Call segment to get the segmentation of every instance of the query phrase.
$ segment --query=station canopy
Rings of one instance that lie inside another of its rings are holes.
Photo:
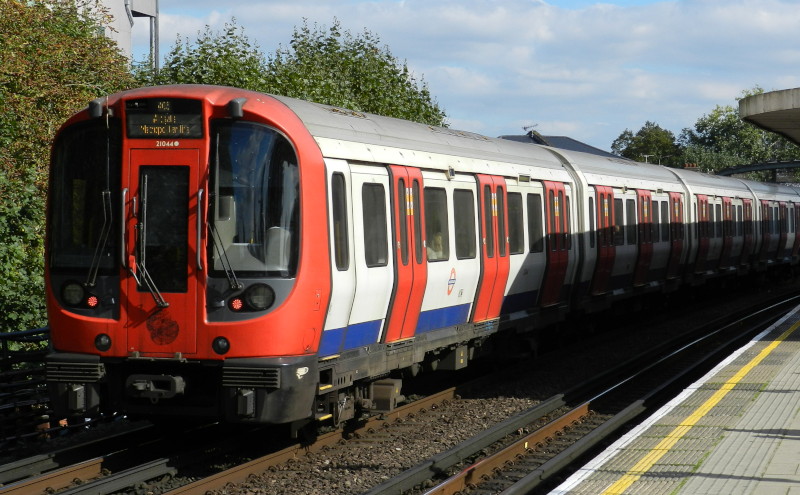
[[[784,136],[796,144],[800,145],[800,88],[774,91],[747,97],[739,101],[739,110],[740,118],[752,123],[761,128]]]

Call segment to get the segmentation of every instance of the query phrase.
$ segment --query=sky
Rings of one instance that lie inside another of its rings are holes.
[[[343,28],[356,35],[366,30],[378,36],[396,58],[407,63],[417,79],[424,80],[436,102],[446,111],[449,127],[491,136],[525,133],[531,127],[543,135],[568,136],[606,151],[626,128],[635,133],[649,120],[677,135],[719,106],[736,106],[742,92],[758,86],[768,91],[800,87],[800,2],[796,0],[561,0],[159,0],[161,56],[167,54],[178,38],[192,42],[207,25],[216,33],[233,19],[266,56],[289,44],[293,31],[305,20],[326,30],[337,18]],[[144,60],[149,49],[149,23],[138,17],[133,30],[134,59]]]

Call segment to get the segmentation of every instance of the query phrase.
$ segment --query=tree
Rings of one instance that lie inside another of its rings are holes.
[[[164,60],[163,67],[158,74],[152,74],[150,61],[137,65],[134,69],[134,74],[141,85],[170,84],[211,84],[233,86],[256,91],[263,91],[267,88],[264,57],[257,45],[253,44],[233,19],[230,23],[226,23],[223,32],[214,33],[208,25],[194,43],[178,37],[174,45]]]
[[[213,33],[208,26],[194,43],[178,40],[163,64],[164,68],[158,76],[152,76],[143,64],[137,71],[137,78],[144,83],[172,84],[177,83],[202,83],[234,86],[266,93],[278,94],[356,110],[436,125],[444,125],[445,113],[432,98],[426,83],[415,78],[405,62],[400,63],[380,41],[378,37],[366,30],[360,36],[354,36],[348,31],[343,31],[337,19],[328,30],[315,26],[312,30],[305,20],[301,28],[296,28],[288,48],[280,47],[267,59],[237,25],[234,19],[225,25],[224,33]]]
[[[800,159],[800,148],[785,138],[774,133],[762,130],[740,118],[737,109],[729,105],[723,106],[717,105],[710,113],[699,118],[692,129],[687,128],[682,131],[679,141],[685,149],[687,163],[695,163],[703,170],[718,170],[732,166],[776,160]],[[743,91],[741,98],[764,93],[763,89],[757,86],[752,89]]]
[[[635,134],[627,128],[612,144],[610,149],[616,154],[635,161],[655,163],[670,165],[680,163],[679,159],[681,151],[675,140],[674,134],[669,131],[648,120],[641,129]]]
[[[44,211],[50,144],[59,125],[94,98],[133,85],[127,62],[112,41],[97,34],[105,13],[89,9],[94,2],[87,0],[5,0],[0,3],[0,239],[0,331],[28,329],[45,324],[43,275]]]

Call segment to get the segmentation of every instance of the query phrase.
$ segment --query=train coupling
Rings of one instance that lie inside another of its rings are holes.
[[[184,394],[185,388],[185,381],[181,376],[161,375],[137,374],[128,377],[126,381],[126,389],[130,396],[138,398],[145,398],[153,400],[164,399],[168,399],[178,395]]]

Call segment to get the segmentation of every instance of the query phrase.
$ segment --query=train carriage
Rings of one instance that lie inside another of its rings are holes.
[[[61,126],[53,147],[49,198],[46,283],[53,351],[47,358],[48,384],[57,414],[84,415],[104,411],[217,418],[232,422],[301,423],[313,420],[347,421],[362,411],[388,411],[400,400],[401,376],[425,370],[459,370],[502,335],[530,342],[557,323],[650,292],[676,290],[709,270],[721,276],[797,262],[798,197],[791,188],[718,178],[499,139],[232,88],[186,85],[136,89],[96,100]]]

